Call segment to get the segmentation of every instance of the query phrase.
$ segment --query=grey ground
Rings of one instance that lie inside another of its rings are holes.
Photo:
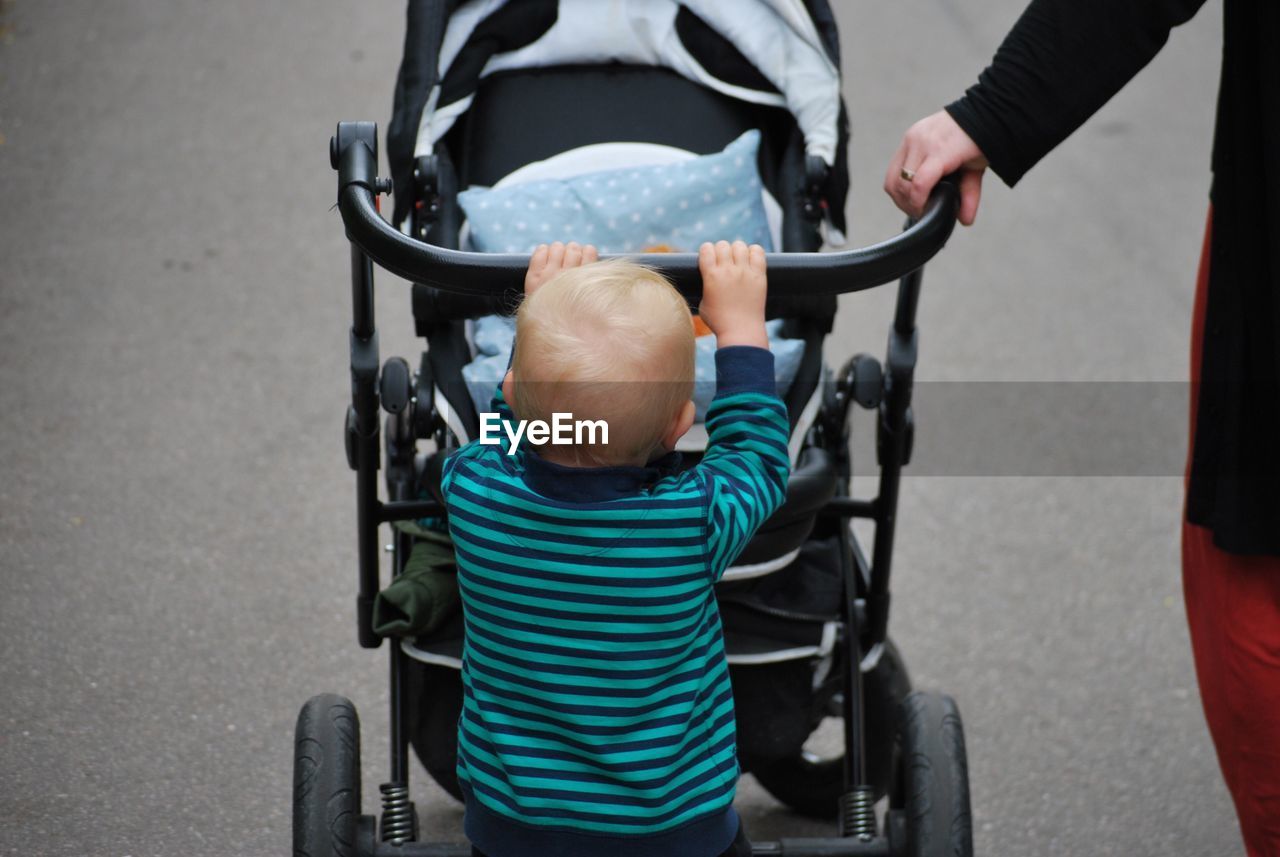
[[[385,771],[385,655],[354,644],[354,495],[339,432],[347,391],[348,268],[325,143],[338,119],[387,119],[403,24],[401,3],[5,0],[0,9],[0,581],[0,851],[25,855],[284,854],[289,847],[291,735],[298,706],[322,689],[349,694],[364,715],[366,810]],[[1240,853],[1235,822],[1202,718],[1187,642],[1178,571],[1178,454],[1152,476],[991,476],[988,469],[908,479],[902,501],[893,629],[918,683],[954,693],[966,718],[978,852],[987,855],[1224,855]],[[932,381],[1181,381],[1185,375],[1193,278],[1205,209],[1221,5],[1212,1],[1127,90],[1012,192],[990,179],[976,229],[959,232],[926,276],[920,377]],[[980,69],[1019,10],[1021,0],[907,0],[885,4],[840,2],[847,92],[854,121],[852,236],[860,244],[891,235],[901,219],[878,189],[884,165],[906,125],[958,94]],[[887,295],[847,298],[830,356],[883,348]],[[405,287],[381,278],[382,353],[414,356]],[[822,828],[792,818],[747,778],[739,804],[757,837]],[[420,775],[415,792],[433,836],[457,837],[460,811]],[[920,460],[948,462],[949,409],[921,407]],[[1091,421],[1046,395],[1028,395],[1024,408],[1051,426]],[[1185,432],[1179,398],[1171,436],[1177,449]]]

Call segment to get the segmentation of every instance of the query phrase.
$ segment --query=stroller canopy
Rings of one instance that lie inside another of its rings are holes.
[[[405,49],[388,137],[388,152],[396,185],[396,222],[407,213],[413,158],[429,154],[469,106],[483,77],[499,72],[528,68],[612,63],[664,67],[728,97],[789,110],[804,137],[806,154],[820,158],[831,170],[828,197],[836,227],[843,227],[847,132],[840,95],[839,54],[834,21],[825,0],[503,0],[469,0],[460,4],[437,0],[410,0]]]

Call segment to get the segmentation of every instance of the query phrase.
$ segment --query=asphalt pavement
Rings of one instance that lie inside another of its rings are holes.
[[[387,769],[385,651],[362,651],[354,640],[355,504],[340,433],[348,392],[349,267],[326,144],[339,119],[388,120],[403,31],[403,4],[152,0],[0,2],[0,780],[0,852],[17,855],[269,855],[289,850],[292,731],[299,706],[326,689],[351,696],[363,716],[366,812]],[[958,699],[967,732],[977,848],[981,855],[1232,855],[1242,848],[1199,705],[1180,592],[1178,533],[1191,297],[1207,199],[1222,4],[1211,1],[1135,82],[1011,191],[989,176],[977,226],[959,231],[926,273],[921,313],[917,464],[902,493],[891,627],[918,686],[943,689]],[[879,189],[885,164],[908,124],[957,96],[977,75],[1020,10],[1021,0],[908,0],[882,4],[836,1],[853,134],[850,240],[860,245],[892,235],[902,219]],[[883,351],[891,294],[846,297],[828,356]],[[827,830],[790,814],[745,777],[738,804],[756,838]],[[387,274],[378,280],[383,353],[416,357],[405,285]],[[414,794],[431,837],[459,838],[461,810],[415,767]]]

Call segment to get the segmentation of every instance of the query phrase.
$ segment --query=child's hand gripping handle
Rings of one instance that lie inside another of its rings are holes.
[[[549,245],[543,243],[537,247],[531,256],[525,279],[524,290],[526,297],[531,296],[535,291],[562,271],[598,261],[598,251],[592,244],[580,245],[575,242],[564,243],[555,242]]]
[[[699,250],[698,262],[703,281],[703,292],[698,314],[716,336],[718,348],[740,345],[768,348],[768,340],[765,328],[765,308],[767,292],[766,253],[760,245],[749,246],[742,241],[733,242],[721,241],[716,244],[704,243]]]

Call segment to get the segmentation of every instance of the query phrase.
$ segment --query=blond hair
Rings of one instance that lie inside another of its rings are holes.
[[[664,277],[652,269],[628,261],[610,260],[564,270],[523,302],[517,314],[515,350],[512,363],[515,379],[512,407],[518,419],[551,421],[553,413],[569,413],[577,420],[604,420],[609,426],[609,443],[582,444],[574,449],[576,463],[603,465],[637,462],[651,453],[692,394],[694,371],[694,337],[688,304]]]

